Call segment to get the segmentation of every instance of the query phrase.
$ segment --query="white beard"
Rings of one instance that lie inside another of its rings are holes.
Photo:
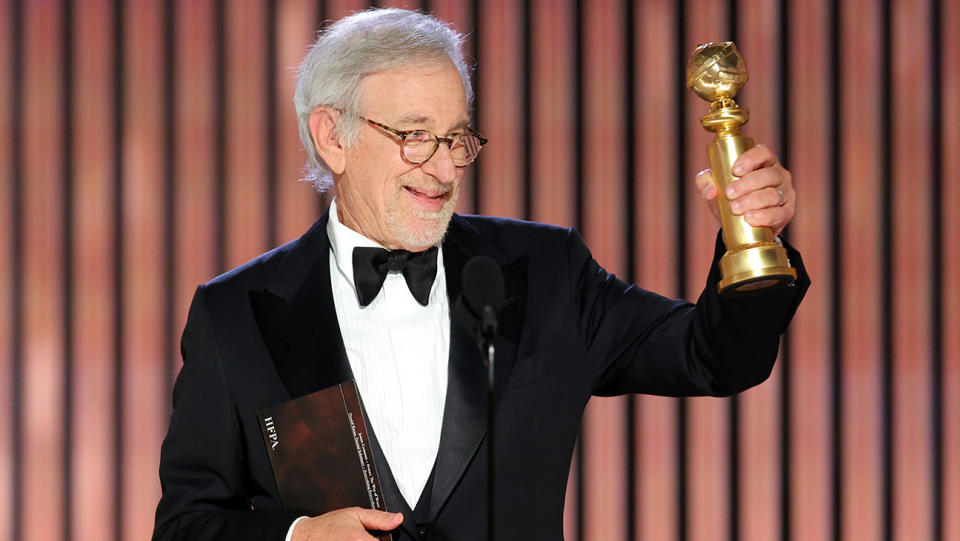
[[[455,208],[459,193],[459,183],[453,188],[454,192],[439,211],[435,212],[416,211],[412,212],[401,210],[399,201],[403,194],[404,186],[418,187],[418,183],[411,182],[402,177],[398,182],[396,204],[388,206],[386,210],[386,224],[391,233],[405,246],[409,247],[413,251],[421,251],[441,244],[448,228],[449,223]],[[436,189],[435,185],[430,189]]]

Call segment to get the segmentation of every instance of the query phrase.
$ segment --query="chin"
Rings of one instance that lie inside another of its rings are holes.
[[[399,212],[390,212],[387,216],[387,226],[403,248],[412,251],[422,251],[441,244],[447,230],[452,214],[453,205],[449,205],[449,211],[446,207],[439,212],[428,215],[419,215],[412,213],[405,213],[401,216]]]

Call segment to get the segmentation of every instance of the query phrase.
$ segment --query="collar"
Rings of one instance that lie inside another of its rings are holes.
[[[329,218],[326,225],[326,230],[336,265],[336,271],[348,282],[356,297],[356,288],[354,276],[352,255],[355,247],[366,247],[387,248],[344,225],[339,219],[336,198],[331,201],[329,208]],[[443,247],[440,246],[437,255],[437,277],[443,276],[444,268]],[[435,278],[430,297],[432,303],[438,279]]]

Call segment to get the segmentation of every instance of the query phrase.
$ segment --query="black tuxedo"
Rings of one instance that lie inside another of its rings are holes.
[[[809,284],[798,253],[790,249],[790,258],[801,274],[795,287],[744,300],[723,300],[716,294],[717,267],[715,262],[697,305],[667,299],[619,281],[599,267],[576,232],[558,227],[487,217],[454,216],[442,248],[450,301],[458,298],[462,266],[471,256],[486,255],[498,262],[504,270],[507,302],[500,314],[501,329],[496,342],[497,503],[498,539],[561,539],[564,496],[570,461],[583,410],[591,395],[615,395],[634,392],[667,395],[729,395],[767,379],[777,353],[779,340]],[[155,539],[282,539],[298,511],[281,509],[255,412],[351,377],[331,295],[326,213],[305,235],[197,288],[182,340],[184,364],[174,392],[174,411],[162,451],[160,474],[164,492],[157,511]],[[454,321],[451,331],[449,378],[440,445],[429,492],[429,539],[485,540],[485,451],[484,369],[472,338]],[[406,510],[402,536],[420,537],[380,452],[375,453],[389,511]]]

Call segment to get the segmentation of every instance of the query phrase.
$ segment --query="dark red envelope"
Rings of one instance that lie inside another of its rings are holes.
[[[359,394],[354,381],[348,381],[260,411],[258,417],[283,507],[302,511],[309,514],[320,514],[337,509],[355,506],[386,511],[372,454]],[[381,541],[391,540],[389,534],[382,534]]]

